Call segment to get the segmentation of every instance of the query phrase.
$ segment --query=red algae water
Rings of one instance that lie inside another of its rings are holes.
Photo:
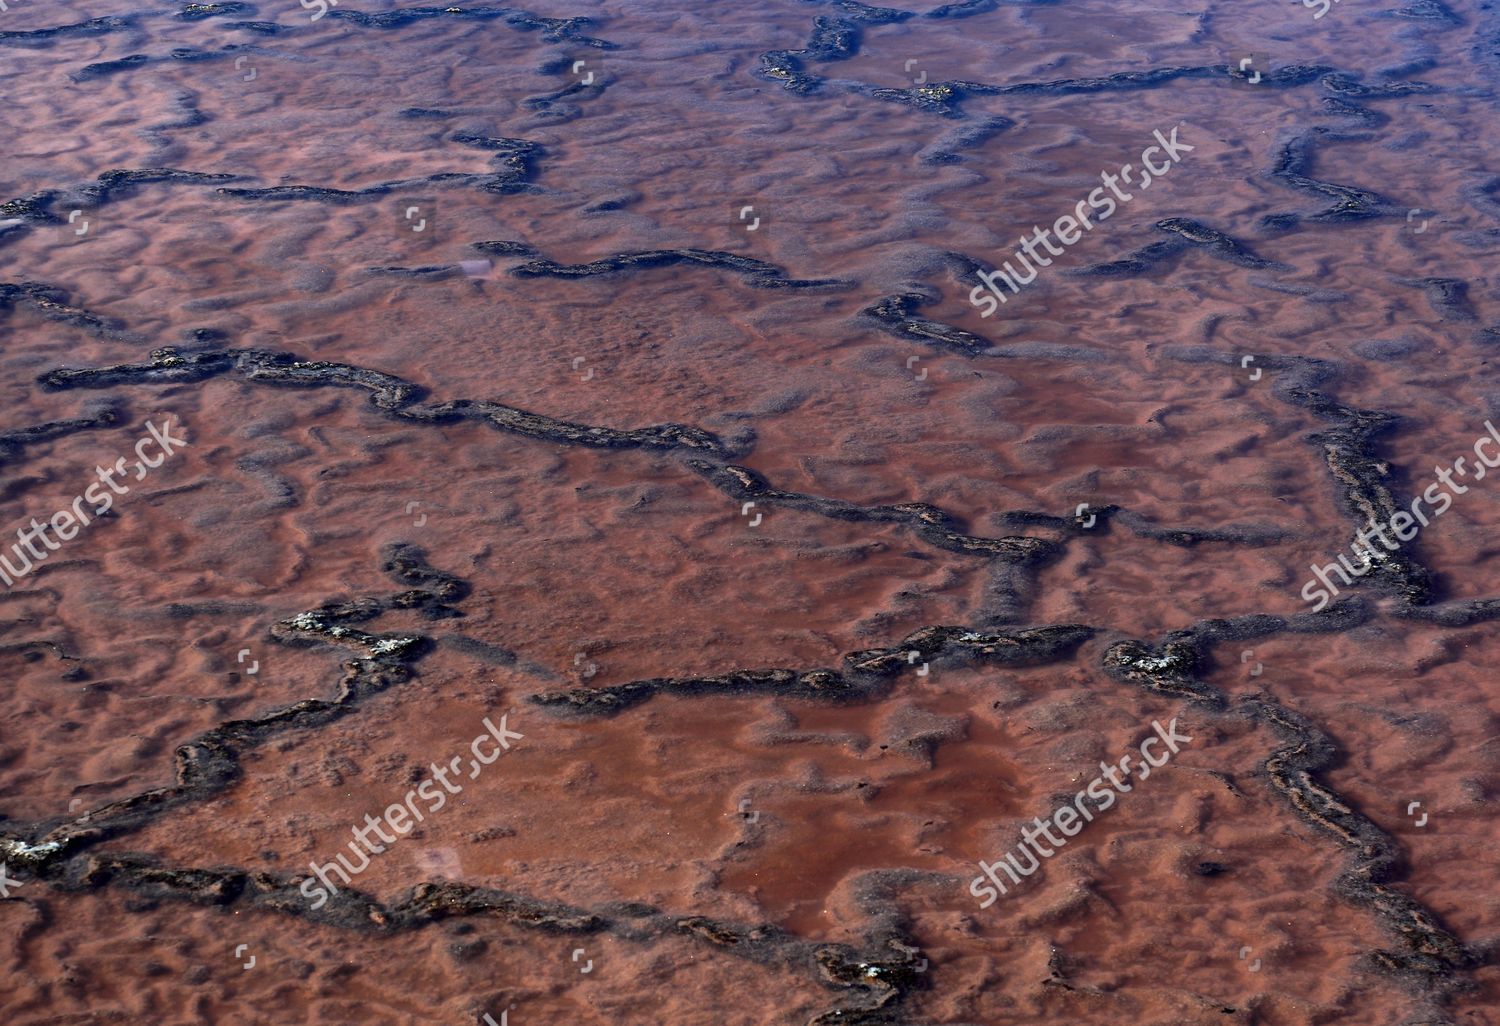
[[[0,1021],[12,1025],[702,1026],[1500,1024],[1496,799],[1500,792],[1500,475],[1498,98],[1500,14],[1476,0],[1149,3],[1145,0],[637,2],[530,0],[524,8],[293,0],[196,4],[13,0],[0,6],[0,397]]]

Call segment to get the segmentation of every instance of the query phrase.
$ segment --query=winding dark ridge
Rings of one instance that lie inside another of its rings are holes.
[[[407,423],[436,424],[473,420],[505,433],[560,444],[602,449],[636,449],[673,452],[684,458],[684,466],[738,502],[753,501],[807,511],[836,520],[899,524],[910,529],[925,542],[946,551],[985,556],[1016,567],[1035,567],[1063,551],[1056,541],[1020,536],[989,538],[964,534],[957,518],[936,507],[921,503],[868,507],[845,501],[778,490],[753,470],[725,463],[733,454],[720,438],[702,429],[674,423],[622,430],[558,420],[493,401],[464,399],[425,403],[426,390],[393,375],[343,364],[303,360],[291,354],[244,349],[206,350],[183,354],[170,347],[154,350],[149,363],[90,368],[58,368],[37,379],[44,390],[99,389],[119,386],[199,382],[228,374],[255,384],[363,389],[372,405],[387,415]]]
[[[1304,718],[1263,695],[1249,698],[1231,707],[1222,691],[1196,676],[1204,657],[1204,637],[1177,631],[1156,648],[1135,640],[1116,643],[1105,654],[1105,669],[1116,679],[1155,693],[1188,700],[1210,715],[1248,716],[1269,728],[1282,743],[1263,763],[1273,791],[1303,819],[1333,837],[1351,855],[1349,867],[1339,878],[1335,889],[1347,902],[1367,908],[1380,924],[1401,942],[1401,949],[1375,951],[1370,958],[1376,969],[1412,981],[1437,994],[1448,995],[1463,984],[1455,974],[1480,964],[1480,957],[1460,943],[1425,906],[1387,885],[1404,863],[1398,844],[1370,820],[1353,810],[1317,778],[1340,761],[1336,745]],[[1221,621],[1218,636],[1242,637],[1246,634]],[[1266,624],[1248,624],[1251,633],[1268,628]]]
[[[44,389],[105,388],[121,385],[196,382],[223,375],[238,375],[249,382],[306,387],[341,387],[367,390],[372,405],[397,419],[425,423],[441,423],[472,419],[501,431],[543,440],[600,448],[686,449],[725,455],[723,444],[708,432],[675,423],[631,430],[617,430],[558,420],[495,402],[468,399],[418,405],[426,392],[419,387],[389,374],[337,363],[300,360],[290,354],[251,350],[204,351],[182,355],[170,347],[152,351],[150,363],[82,369],[61,368],[38,379]]]
[[[714,676],[683,678],[651,678],[611,686],[532,694],[527,701],[545,709],[587,716],[612,716],[659,695],[710,696],[760,693],[789,698],[866,701],[883,691],[892,678],[904,672],[926,672],[929,662],[972,663],[1015,667],[1044,665],[1072,658],[1078,647],[1096,632],[1083,625],[1059,625],[993,632],[958,626],[928,626],[913,632],[894,647],[846,653],[842,670],[819,668],[801,670],[784,668],[735,670]]]
[[[431,638],[411,633],[373,634],[356,627],[396,609],[419,609],[430,618],[463,615],[443,603],[463,599],[469,592],[468,582],[429,565],[420,549],[399,543],[382,550],[382,569],[401,584],[420,586],[394,595],[330,603],[275,623],[270,636],[282,644],[306,646],[336,645],[356,650],[332,700],[308,699],[253,719],[226,722],[176,749],[174,783],[113,802],[59,825],[0,822],[0,857],[64,892],[116,885],[154,900],[182,901],[222,908],[242,907],[293,916],[347,930],[386,935],[419,929],[445,919],[487,915],[519,928],[575,935],[610,933],[633,944],[673,935],[687,936],[732,955],[786,971],[808,972],[821,984],[850,1002],[813,1017],[808,1026],[831,1026],[836,1023],[889,1024],[908,992],[919,984],[918,949],[897,923],[888,923],[866,930],[862,946],[804,941],[772,926],[749,926],[697,916],[675,916],[639,903],[609,905],[598,912],[509,892],[454,883],[419,883],[389,907],[346,885],[315,909],[300,891],[299,878],[234,868],[175,868],[140,853],[91,853],[96,844],[131,833],[173,809],[210,799],[241,779],[241,756],[285,733],[320,727],[355,710],[366,699],[413,679],[417,662],[434,647]]]
[[[135,20],[129,16],[111,16],[92,19],[78,23],[41,29],[27,30],[0,31],[0,42],[29,43],[45,43],[65,36],[84,35],[98,35],[121,31],[130,28]]]
[[[257,188],[218,188],[217,193],[231,198],[272,201],[291,200],[351,204],[386,195],[398,190],[437,184],[460,183],[498,194],[511,194],[526,188],[535,171],[535,163],[545,152],[540,144],[521,139],[495,138],[459,132],[452,139],[462,144],[497,152],[491,161],[496,169],[489,174],[462,172],[442,172],[418,178],[384,182],[356,190],[346,190],[318,186],[292,185]]]
[[[1252,269],[1290,270],[1289,265],[1261,258],[1242,243],[1218,230],[1188,218],[1167,218],[1156,222],[1155,227],[1173,237],[1151,244],[1123,258],[1066,272],[1077,276],[1113,277],[1134,276],[1149,273],[1159,268],[1172,266],[1182,254],[1194,250],[1200,250],[1216,258],[1235,265]]]
[[[917,312],[921,307],[935,302],[937,297],[919,292],[908,292],[886,297],[860,312],[878,324],[888,334],[899,339],[919,341],[968,356],[981,355],[992,348],[992,344],[981,337],[957,327],[919,316]]]
[[[50,320],[86,329],[99,334],[108,334],[116,328],[115,324],[101,316],[67,303],[68,293],[61,288],[44,283],[34,282],[19,282],[15,283],[0,283],[0,311],[9,311],[23,307],[32,310]]]
[[[785,269],[774,264],[725,252],[689,248],[643,251],[617,254],[584,264],[565,265],[541,257],[527,244],[514,241],[497,240],[474,243],[471,248],[493,255],[522,255],[536,258],[509,269],[511,275],[524,278],[582,278],[606,275],[628,270],[678,266],[702,266],[731,271],[740,275],[753,287],[771,289],[845,288],[853,283],[836,279],[799,279],[790,277]]]
[[[589,17],[553,18],[542,17],[523,10],[498,7],[414,7],[376,14],[355,11],[337,10],[329,12],[332,17],[342,19],[362,27],[382,29],[395,29],[424,20],[435,19],[458,21],[484,21],[500,19],[508,26],[524,32],[540,31],[547,42],[569,42],[606,50],[616,49],[616,44],[581,34],[594,23]]]

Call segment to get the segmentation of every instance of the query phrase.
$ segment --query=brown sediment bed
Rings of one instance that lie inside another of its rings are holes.
[[[776,927],[673,915],[643,904],[613,904],[597,912],[502,891],[456,883],[419,883],[395,904],[384,905],[347,886],[315,910],[301,893],[298,879],[232,867],[177,868],[140,853],[91,853],[87,848],[132,831],[186,803],[206,800],[238,779],[240,754],[290,730],[317,728],[349,712],[365,698],[407,681],[432,642],[419,634],[370,634],[353,626],[395,609],[420,607],[439,617],[445,600],[459,600],[468,593],[468,582],[428,565],[419,549],[399,544],[383,551],[381,568],[401,583],[426,586],[392,596],[334,603],[282,620],[270,632],[284,644],[336,644],[356,649],[333,700],[306,700],[256,719],[226,722],[176,750],[176,783],[106,805],[57,828],[7,822],[0,829],[0,856],[62,892],[120,886],[150,901],[182,901],[222,908],[255,909],[298,917],[344,929],[387,935],[419,929],[442,920],[480,916],[498,919],[516,927],[566,935],[609,933],[634,944],[671,936],[688,936],[728,955],[791,971],[805,971],[829,990],[851,995],[851,1002],[818,1015],[811,1022],[894,1022],[893,1011],[919,982],[918,949],[903,933],[889,927],[868,933],[863,946],[803,941]],[[28,650],[55,644],[35,642],[14,647]]]
[[[848,1002],[809,1019],[809,1026],[830,1026],[835,1023],[896,1024],[905,1020],[896,1013],[910,992],[923,985],[920,949],[900,926],[887,924],[866,931],[859,945],[804,940],[770,924],[746,924],[700,916],[680,916],[642,903],[612,903],[595,910],[532,898],[522,894],[452,882],[415,884],[399,901],[386,905],[346,886],[316,911],[299,892],[296,878],[232,867],[177,868],[137,853],[80,855],[52,864],[45,878],[60,891],[119,887],[152,902],[179,901],[229,910],[271,912],[363,934],[394,936],[450,920],[484,917],[518,929],[572,937],[607,935],[638,946],[676,937],[688,938],[715,952],[782,971],[805,973],[825,989],[847,996]]]
[[[752,287],[770,289],[848,288],[852,282],[836,279],[799,279],[789,277],[787,270],[775,264],[726,252],[687,248],[620,253],[584,264],[567,265],[539,257],[537,251],[526,243],[506,239],[471,243],[471,248],[493,255],[527,256],[534,258],[509,270],[510,275],[523,278],[554,278],[573,279],[606,275],[628,270],[678,266],[701,266],[731,271],[742,276]]]
[[[718,675],[683,678],[658,677],[598,688],[584,687],[527,696],[530,703],[553,711],[593,717],[611,716],[663,694],[690,697],[769,693],[782,698],[825,699],[846,702],[871,700],[886,689],[894,677],[906,672],[919,673],[918,663],[941,661],[1007,666],[1040,666],[1069,659],[1096,631],[1084,625],[1058,625],[1003,631],[984,631],[962,626],[928,626],[911,633],[895,647],[856,651],[844,655],[843,670],[827,668],[800,669],[776,668],[737,670]]]

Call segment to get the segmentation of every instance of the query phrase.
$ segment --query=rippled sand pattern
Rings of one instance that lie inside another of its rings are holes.
[[[529,7],[13,0],[1,6],[0,417],[0,681],[0,1023],[588,1026],[806,1024],[1500,1024],[1497,946],[1500,480],[1479,480],[1474,445],[1499,415],[1500,144],[1495,139],[1500,17],[1487,2],[979,0],[877,8],[846,0],[528,0]],[[1192,740],[993,901],[971,881],[1167,723]],[[1177,133],[1177,161],[1054,254],[988,317],[971,300],[1036,227],[1052,226],[1157,139]],[[1443,513],[1316,609],[1303,585],[1367,528],[1407,509],[1463,453],[1471,463]],[[402,831],[389,813],[446,764],[458,785]],[[368,865],[327,894],[312,871],[353,846]],[[351,840],[372,813],[398,835],[375,851]],[[138,440],[181,439],[149,466]]]

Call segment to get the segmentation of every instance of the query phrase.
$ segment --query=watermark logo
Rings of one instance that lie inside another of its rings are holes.
[[[72,235],[77,239],[83,239],[89,235],[94,219],[93,213],[82,209],[74,209],[69,212],[68,225]]]
[[[1081,241],[1084,232],[1093,230],[1096,219],[1100,224],[1115,213],[1119,205],[1132,201],[1137,194],[1120,189],[1121,183],[1144,190],[1155,180],[1163,177],[1194,147],[1178,141],[1179,126],[1172,129],[1170,137],[1163,135],[1159,129],[1154,131],[1155,142],[1140,153],[1142,167],[1139,185],[1134,180],[1136,165],[1127,163],[1116,174],[1106,171],[1099,176],[1104,184],[1076,203],[1072,213],[1059,216],[1049,229],[1033,225],[1033,235],[1020,238],[1020,248],[998,269],[976,273],[982,284],[971,289],[969,298],[972,305],[982,310],[980,317],[988,318],[1010,299],[1000,288],[1000,281],[1016,296],[1024,286],[1036,280],[1041,270],[1067,251],[1052,242],[1053,233],[1064,248]],[[1163,158],[1160,164],[1153,161],[1153,152]],[[1050,256],[1037,252],[1040,245]],[[1097,211],[1097,218],[1090,218],[1090,211]],[[1024,274],[1015,264],[1024,268]]]
[[[403,201],[400,206],[399,230],[404,234],[415,235],[431,235],[436,221],[436,203],[432,198],[412,197]]]
[[[314,22],[329,13],[329,7],[338,5],[339,0],[299,0],[301,7],[307,10],[316,12],[311,15],[310,20]]]
[[[1321,612],[1341,591],[1332,578],[1336,573],[1346,587],[1352,587],[1355,579],[1362,577],[1401,548],[1401,543],[1411,541],[1431,522],[1423,510],[1424,502],[1431,510],[1433,520],[1452,507],[1455,495],[1466,495],[1471,488],[1454,480],[1455,473],[1460,478],[1467,476],[1466,457],[1458,457],[1450,467],[1434,466],[1434,474],[1439,478],[1410,503],[1410,512],[1399,510],[1384,524],[1371,523],[1362,531],[1356,532],[1357,541],[1351,545],[1354,563],[1341,553],[1335,562],[1309,566],[1314,576],[1306,582],[1300,594],[1304,601],[1314,603],[1313,612]],[[1500,452],[1500,433],[1489,420],[1483,423],[1488,434],[1481,435],[1472,447],[1476,461],[1472,466],[1475,481],[1482,480],[1488,471],[1500,467],[1500,454],[1492,464],[1485,453],[1486,447],[1492,441]],[[1378,538],[1383,549],[1376,547],[1372,538]],[[1385,535],[1388,528],[1395,541]]]
[[[129,492],[129,486],[114,479],[126,477],[128,457],[120,457],[109,468],[95,466],[98,481],[89,485],[69,506],[55,513],[48,521],[40,523],[33,517],[28,528],[17,529],[18,542],[10,546],[14,560],[0,550],[0,577],[9,588],[28,574],[62,544],[75,538],[83,527],[88,527],[98,518],[108,513],[116,498]],[[134,480],[143,480],[149,471],[160,466],[181,447],[188,445],[186,438],[173,437],[171,426],[161,428],[147,420],[148,435],[138,440],[135,447]],[[162,452],[153,460],[145,453],[153,444]],[[49,528],[60,539],[55,541],[47,536]],[[86,506],[92,508],[93,518],[86,511]]]
[[[987,908],[1009,891],[1007,885],[996,872],[1003,869],[1013,887],[1036,871],[1044,860],[1055,854],[1055,849],[1043,845],[1039,837],[1045,837],[1048,843],[1060,848],[1092,821],[1096,810],[1086,801],[1086,797],[1097,804],[1097,811],[1101,813],[1113,806],[1118,794],[1129,793],[1133,788],[1120,777],[1130,777],[1133,756],[1127,753],[1115,764],[1099,763],[1101,775],[1095,778],[1085,790],[1078,791],[1073,802],[1059,807],[1047,821],[1034,817],[1033,826],[1022,828],[1022,842],[1016,849],[1024,858],[1012,851],[993,863],[978,862],[983,875],[972,880],[969,891],[976,898],[984,897],[979,908]],[[1145,781],[1154,769],[1161,768],[1180,750],[1179,745],[1191,742],[1193,738],[1177,733],[1175,717],[1164,728],[1157,720],[1152,723],[1155,733],[1139,743],[1139,754],[1145,763],[1138,765],[1137,781]],[[1168,749],[1159,759],[1152,757],[1151,747],[1161,744]],[[1051,832],[1054,826],[1065,836],[1057,837]],[[1107,790],[1105,780],[1114,790]]]
[[[0,863],[0,898],[10,898],[10,893],[9,888],[23,886],[25,882],[16,879],[8,875],[8,864]]]
[[[353,878],[366,870],[371,862],[370,856],[380,854],[412,830],[415,823],[426,821],[415,801],[420,797],[426,804],[426,813],[431,816],[445,806],[449,796],[462,792],[462,785],[449,780],[449,774],[457,775],[464,756],[458,755],[441,768],[435,762],[429,765],[432,774],[406,793],[403,801],[389,805],[378,818],[366,813],[363,826],[350,828],[356,840],[349,842],[348,847],[353,858],[346,858],[342,851],[326,864],[308,863],[314,875],[304,879],[298,888],[303,896],[313,903],[310,908],[315,911],[322,907],[338,890],[329,877],[335,874],[344,886],[350,886]],[[469,780],[476,780],[483,767],[493,763],[510,750],[510,741],[523,739],[525,735],[508,729],[506,716],[502,716],[497,727],[488,716],[482,721],[487,731],[472,740]],[[493,740],[498,746],[487,757],[481,750],[481,744]],[[382,843],[373,842],[368,835],[373,832]]]

